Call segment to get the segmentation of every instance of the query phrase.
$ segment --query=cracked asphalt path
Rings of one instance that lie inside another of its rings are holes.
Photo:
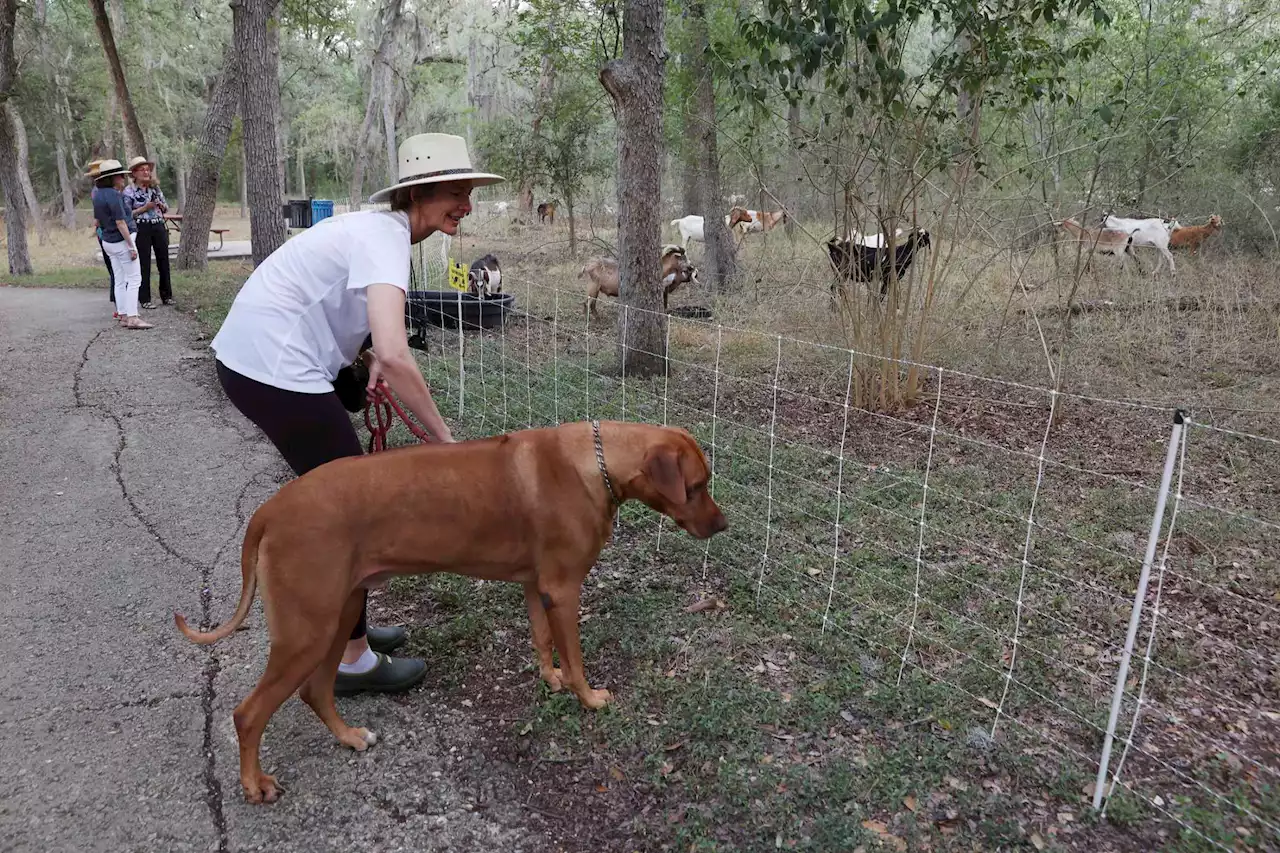
[[[406,696],[339,700],[347,719],[379,732],[380,745],[359,756],[340,746],[295,697],[275,715],[264,740],[263,763],[286,786],[286,796],[273,807],[248,806],[241,798],[232,710],[254,685],[266,661],[266,631],[258,603],[246,629],[210,648],[194,646],[179,635],[171,622],[174,609],[205,625],[232,613],[240,587],[239,547],[247,518],[289,474],[272,447],[224,400],[193,321],[167,308],[154,312],[158,328],[144,333],[117,330],[99,290],[0,289],[0,668],[0,851],[548,850],[556,845],[529,826],[512,786],[517,768],[484,766],[477,731],[460,712],[426,689]]]

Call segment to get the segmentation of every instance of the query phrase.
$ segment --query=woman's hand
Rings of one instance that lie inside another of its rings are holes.
[[[131,246],[129,250],[129,254],[130,260],[136,260],[138,257],[138,252],[136,248]]]
[[[362,358],[365,365],[369,372],[369,379],[366,388],[366,394],[369,400],[373,400],[375,396],[378,383],[383,381],[383,370],[374,350],[370,349],[362,352]]]

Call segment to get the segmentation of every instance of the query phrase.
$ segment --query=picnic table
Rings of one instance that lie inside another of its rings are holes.
[[[180,233],[183,217],[181,214],[164,214],[163,218],[166,229],[172,228],[175,233]],[[211,228],[210,232],[218,235],[219,239],[219,244],[218,251],[224,248],[224,235],[230,229],[223,229]]]

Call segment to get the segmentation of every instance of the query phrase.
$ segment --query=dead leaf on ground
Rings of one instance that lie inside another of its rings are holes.
[[[862,823],[863,827],[869,830],[877,835],[881,841],[891,846],[898,851],[906,851],[908,848],[906,842],[901,838],[890,833],[889,832],[886,824],[880,821],[870,820],[864,820]]]
[[[692,614],[702,612],[708,610],[718,610],[726,608],[725,602],[714,598],[705,598],[690,605],[685,608],[685,613]]]
[[[616,767],[612,767],[609,771],[611,777],[617,781],[622,781],[625,777],[623,773],[620,769]]]
[[[917,811],[918,804],[917,799],[914,795],[908,795],[903,800],[903,804],[907,809],[913,813]]]

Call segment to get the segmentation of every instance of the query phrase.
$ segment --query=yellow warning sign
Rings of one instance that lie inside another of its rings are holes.
[[[448,283],[450,287],[464,292],[468,290],[468,279],[469,265],[465,265],[455,260],[450,259],[448,271]]]

